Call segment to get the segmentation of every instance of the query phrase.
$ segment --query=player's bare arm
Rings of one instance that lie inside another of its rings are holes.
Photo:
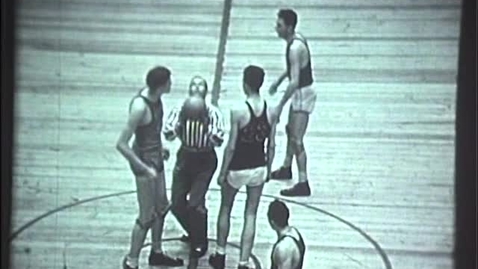
[[[229,165],[231,161],[234,154],[239,127],[239,122],[241,111],[237,110],[231,109],[230,114],[230,128],[228,142],[224,150],[223,160],[218,179],[218,184],[221,185],[225,181],[227,174]]]
[[[273,161],[275,154],[275,139],[277,122],[277,116],[276,109],[275,107],[272,111],[271,116],[271,123],[270,121],[271,126],[271,130],[268,138],[267,147],[267,177],[268,181],[270,179],[271,169]]]
[[[154,174],[151,170],[155,170],[143,163],[140,159],[134,152],[129,145],[129,142],[133,135],[136,129],[143,120],[146,110],[146,105],[144,101],[138,98],[131,103],[130,111],[126,125],[121,132],[118,140],[116,144],[116,149],[139,171],[144,171],[151,175]]]
[[[299,86],[299,79],[301,64],[301,54],[305,46],[299,42],[295,42],[291,45],[289,54],[290,68],[291,76],[290,81],[284,94],[279,104],[280,107],[283,107],[292,96]]]
[[[286,237],[279,243],[278,243],[274,250],[273,256],[274,262],[277,266],[278,269],[291,269],[295,268],[296,264],[294,264],[294,260],[297,260],[296,257],[298,257],[297,249],[295,246],[295,244],[291,238],[287,237]]]
[[[276,93],[277,91],[277,89],[287,76],[287,70],[285,70],[274,83],[270,86],[269,93],[272,95]]]

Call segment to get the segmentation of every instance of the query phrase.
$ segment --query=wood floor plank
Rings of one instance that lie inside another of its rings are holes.
[[[45,52],[31,51],[19,52],[19,60],[25,68],[19,69],[17,79],[21,81],[25,80],[43,82],[55,82],[62,87],[68,84],[74,84],[77,80],[83,83],[96,82],[103,80],[108,83],[116,84],[131,85],[131,87],[141,87],[144,83],[145,75],[150,68],[159,64],[169,66],[178,82],[178,88],[187,89],[186,85],[189,83],[190,78],[197,74],[207,77],[211,77],[214,73],[215,59],[208,56],[198,57],[197,61],[191,62],[189,56],[163,56],[157,57],[145,55],[129,55],[125,54],[117,55],[73,52]],[[101,78],[96,77],[101,74]]]
[[[338,56],[342,57],[347,56],[353,57],[376,56],[382,56],[425,57],[434,56],[453,57],[457,57],[458,53],[458,47],[457,40],[354,40],[336,40],[318,39],[308,41],[314,61],[320,62],[322,56]],[[264,39],[239,38],[229,37],[227,45],[227,56],[252,56],[257,55],[259,59],[263,57],[266,59],[273,55],[283,62],[285,62],[283,54],[285,53],[286,43],[277,37],[275,41]],[[304,30],[304,35],[308,36],[314,34]],[[257,48],[263,48],[261,51]]]
[[[459,23],[455,20],[429,21],[372,21],[368,20],[358,21],[348,21],[342,20],[340,21],[317,18],[314,20],[304,20],[297,26],[297,30],[302,32],[310,38],[315,38],[320,39],[344,37],[352,38],[398,38],[415,39],[434,38],[439,39],[443,38],[452,39],[457,39],[459,35]],[[235,37],[246,37],[259,39],[264,37],[269,38],[275,36],[274,28],[274,22],[275,18],[266,18],[249,21],[243,21],[240,17],[236,19],[232,18],[232,22],[229,31],[230,36]],[[307,29],[315,29],[312,31],[307,31]]]
[[[387,56],[373,56],[375,55],[360,56],[356,55],[352,56],[349,55],[341,56],[331,53],[328,55],[314,56],[312,60],[314,69],[319,69],[323,67],[330,69],[339,69],[345,66],[352,69],[363,69],[367,70],[382,69],[388,69],[396,66],[403,70],[431,69],[435,68],[436,71],[445,70],[450,70],[456,68],[456,63],[454,63],[455,56],[426,56],[404,57],[399,55]],[[267,70],[276,69],[284,64],[285,61],[284,50],[276,50],[276,55],[259,56],[255,53],[249,56],[231,56],[225,59],[225,63],[227,66],[226,72],[230,71],[241,70],[249,64],[256,64],[261,66]]]
[[[307,20],[328,19],[349,21],[360,20],[373,20],[377,21],[388,20],[433,20],[454,19],[460,16],[460,6],[447,6],[444,4],[442,9],[432,5],[439,3],[425,2],[416,2],[416,7],[408,6],[397,6],[403,3],[393,3],[393,7],[386,8],[385,3],[374,2],[370,1],[370,6],[365,6],[365,2],[361,2],[358,6],[353,2],[343,1],[342,3],[334,2],[325,3],[324,0],[314,6],[307,5],[303,6],[299,3],[294,3],[294,9],[299,15],[299,21]],[[232,1],[231,17],[246,20],[261,20],[268,19],[274,22],[281,5],[268,6],[263,0],[259,7],[250,1]],[[457,2],[449,1],[450,5],[457,4]],[[371,6],[377,3],[377,6]],[[417,6],[421,4],[425,6]],[[425,4],[429,4],[428,8]]]
[[[376,1],[370,0],[363,1],[359,4],[345,0],[340,0],[336,1],[332,0],[320,0],[320,2],[312,2],[306,1],[298,2],[293,2],[294,8],[307,7],[312,7],[319,8],[322,6],[350,7],[366,9],[377,7],[388,8],[420,8],[424,6],[444,6],[446,9],[450,6],[455,6],[461,4],[456,0],[439,0],[431,2],[432,3],[417,1],[409,0],[401,1],[398,3],[392,0],[380,0]],[[292,2],[285,0],[269,0],[258,2],[253,1],[255,0],[246,0],[235,3],[236,6],[244,6],[268,8],[276,8],[290,5]]]

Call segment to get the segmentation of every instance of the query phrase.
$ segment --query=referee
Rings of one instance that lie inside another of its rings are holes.
[[[177,157],[173,173],[172,192],[171,196],[172,204],[171,211],[187,234],[180,240],[191,243],[191,254],[196,257],[202,257],[208,249],[207,230],[207,209],[205,203],[205,196],[207,192],[213,175],[217,167],[218,163],[215,147],[220,146],[224,138],[224,123],[220,110],[211,104],[207,104],[205,100],[207,93],[207,82],[202,78],[197,76],[192,78],[189,88],[189,97],[181,109],[175,108],[167,118],[163,132],[167,140],[171,141],[177,138],[181,141],[181,145],[177,153]],[[197,99],[204,105],[204,117],[199,119],[187,116],[186,110],[191,110],[191,100],[196,100],[195,110],[197,106]]]

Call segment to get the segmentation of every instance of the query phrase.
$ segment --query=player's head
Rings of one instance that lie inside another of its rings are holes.
[[[246,95],[253,94],[258,94],[261,87],[264,81],[265,74],[264,70],[260,67],[253,65],[249,65],[244,69],[243,74],[243,88]]]
[[[146,77],[146,83],[149,89],[149,90],[154,92],[159,91],[159,93],[166,93],[170,92],[171,84],[171,71],[167,68],[163,66],[159,66],[155,67],[149,71]]]
[[[190,96],[197,95],[203,98],[207,97],[206,96],[208,91],[208,87],[207,83],[205,79],[199,76],[194,76],[191,80],[189,86],[189,94]]]
[[[267,211],[268,217],[268,219],[271,226],[274,230],[280,230],[288,226],[289,213],[289,209],[287,207],[285,203],[276,199],[269,204],[268,213]]]
[[[298,20],[296,12],[290,9],[282,9],[278,11],[276,25],[275,29],[279,37],[284,38],[286,38],[294,33],[297,24],[297,20]]]

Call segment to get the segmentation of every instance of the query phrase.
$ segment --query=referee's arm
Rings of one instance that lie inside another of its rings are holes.
[[[218,108],[212,105],[211,104],[209,111],[209,139],[213,146],[221,146],[224,140],[225,128],[224,119],[222,114]]]
[[[180,110],[178,108],[174,108],[169,114],[164,125],[163,129],[163,133],[165,137],[165,139],[169,141],[173,141],[178,135],[178,131],[179,121]]]

